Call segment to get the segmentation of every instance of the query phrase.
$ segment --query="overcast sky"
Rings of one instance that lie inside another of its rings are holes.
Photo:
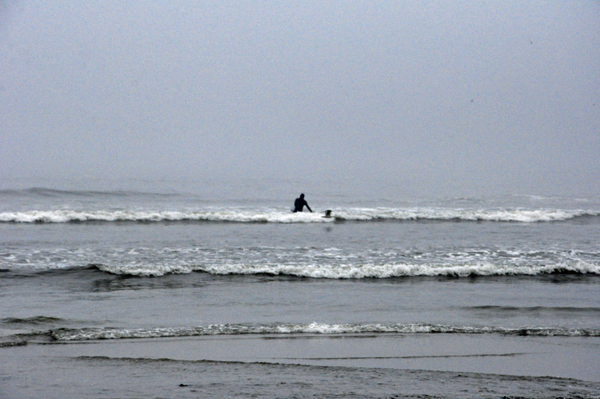
[[[390,1],[258,1],[136,1],[132,0],[40,1],[0,1],[0,175],[7,177],[133,177],[145,178],[250,177],[349,179],[435,187],[439,185],[517,192],[598,192],[600,180],[600,1]]]

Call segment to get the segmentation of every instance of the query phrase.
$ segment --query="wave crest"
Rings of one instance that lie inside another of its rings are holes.
[[[348,279],[414,277],[434,277],[438,276],[457,277],[494,276],[534,276],[552,274],[589,274],[600,275],[600,266],[584,262],[579,262],[575,264],[560,264],[537,266],[516,266],[488,264],[464,265],[393,264],[335,265],[320,264],[300,265],[266,265],[244,264],[193,265],[156,265],[148,266],[142,265],[130,266],[126,265],[120,266],[101,265],[95,266],[100,270],[112,274],[151,277],[157,277],[169,274],[185,274],[195,272],[203,272],[215,275],[265,275],[331,279]]]
[[[122,210],[117,211],[107,210],[84,211],[78,210],[38,210],[15,212],[0,212],[0,222],[11,223],[60,223],[83,222],[224,222],[251,223],[322,223],[340,221],[368,222],[373,221],[415,221],[419,220],[440,221],[472,221],[517,222],[525,223],[562,221],[580,217],[600,216],[600,211],[581,210],[539,209],[530,210],[520,209],[462,209],[428,208],[352,208],[344,210],[334,210],[331,217],[324,217],[324,213],[292,213],[287,211],[273,210],[218,209],[212,210],[189,211],[149,210],[142,211]]]
[[[325,335],[344,334],[361,334],[365,333],[374,334],[492,334],[525,336],[600,337],[600,329],[573,329],[546,327],[528,327],[516,328],[464,326],[422,324],[393,324],[377,323],[355,324],[330,324],[313,322],[305,324],[277,324],[257,325],[235,324],[215,324],[206,326],[139,329],[92,328],[78,329],[59,329],[51,331],[50,335],[57,341],[73,341],[117,339],[182,337],[218,335],[256,335],[321,334]]]

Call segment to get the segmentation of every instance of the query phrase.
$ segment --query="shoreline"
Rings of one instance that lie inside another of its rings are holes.
[[[293,336],[215,336],[149,339],[131,339],[66,342],[33,342],[25,346],[0,348],[3,359],[0,369],[1,398],[11,399],[23,397],[52,399],[65,397],[96,398],[176,397],[181,398],[214,397],[312,397],[319,396],[360,397],[450,397],[474,398],[503,396],[537,398],[558,397],[598,397],[600,393],[600,372],[596,371],[599,358],[598,352],[590,349],[599,345],[597,338],[509,337],[464,336],[350,335],[329,336],[304,334]]]
[[[595,337],[534,337],[454,334],[304,334],[283,335],[273,334],[257,334],[154,338],[132,338],[80,341],[48,341],[44,338],[28,340],[26,345],[13,345],[0,348],[3,354],[8,351],[41,352],[46,356],[130,358],[165,359],[188,361],[212,361],[309,365],[318,366],[336,366],[360,368],[381,368],[481,373],[531,377],[571,378],[585,381],[600,382],[600,371],[595,366],[600,363],[600,341]]]

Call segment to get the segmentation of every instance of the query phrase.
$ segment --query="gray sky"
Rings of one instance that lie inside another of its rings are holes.
[[[20,1],[0,1],[0,175],[7,177],[215,177],[351,179],[361,183],[456,187],[464,191],[555,192],[598,192],[600,177],[600,3],[596,1],[265,1]]]

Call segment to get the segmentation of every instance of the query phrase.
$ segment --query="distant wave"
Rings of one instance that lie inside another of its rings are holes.
[[[288,211],[270,210],[219,209],[213,210],[188,211],[148,210],[144,211],[122,210],[107,210],[83,211],[77,210],[37,210],[17,212],[0,212],[0,222],[9,223],[58,223],[91,222],[224,222],[251,223],[323,223],[345,221],[365,222],[374,221],[462,221],[519,222],[523,223],[563,221],[580,217],[593,217],[600,216],[600,211],[581,210],[539,209],[530,210],[488,209],[403,208],[353,208],[344,210],[334,210],[331,218],[325,217],[323,213],[292,213]]]
[[[0,319],[0,323],[10,324],[25,325],[36,325],[49,324],[53,324],[66,321],[66,320],[60,318],[44,316],[33,316],[35,317],[23,318],[8,318]]]
[[[105,191],[93,190],[65,190],[40,187],[31,187],[33,188],[21,189],[6,189],[0,190],[0,196],[4,195],[8,196],[47,197],[116,197],[139,196],[172,196],[177,194],[154,193],[129,190],[109,190]]]
[[[340,334],[493,334],[520,336],[600,337],[600,330],[583,328],[573,329],[546,327],[527,327],[517,328],[462,326],[423,324],[382,324],[376,323],[354,324],[330,324],[313,322],[308,324],[275,324],[257,325],[235,324],[218,324],[203,326],[191,327],[151,328],[130,329],[108,328],[93,328],[73,329],[63,328],[50,331],[51,337],[59,341],[71,341],[146,338],[182,337],[199,336],[230,335],[301,334],[322,334],[327,335]]]
[[[485,305],[481,306],[465,307],[463,308],[469,310],[492,311],[498,313],[539,313],[546,312],[571,314],[578,313],[585,313],[600,314],[600,307],[582,307],[560,306],[534,306],[528,307],[506,306]]]
[[[113,274],[135,276],[151,276],[156,277],[168,274],[184,274],[194,272],[203,272],[215,275],[261,275],[288,276],[310,278],[337,279],[390,278],[401,277],[433,277],[437,276],[460,277],[491,276],[533,276],[551,274],[589,274],[600,275],[600,265],[583,262],[572,264],[560,264],[536,266],[520,266],[485,264],[463,265],[396,264],[335,265],[320,264],[300,265],[265,265],[243,264],[193,265],[124,265],[120,266],[102,265],[95,265],[99,270]]]

